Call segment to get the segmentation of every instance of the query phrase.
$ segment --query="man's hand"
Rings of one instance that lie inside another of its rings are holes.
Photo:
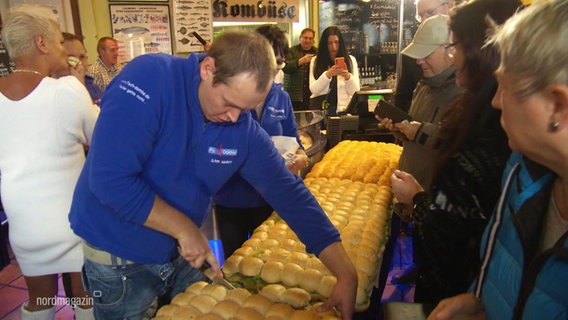
[[[375,117],[380,123],[383,127],[392,132],[396,132],[400,131],[396,128],[393,122],[390,118],[382,118],[377,115],[375,115]]]
[[[355,305],[358,281],[356,271],[340,242],[336,242],[331,244],[320,253],[319,258],[332,273],[338,279],[330,297],[321,305],[319,311],[324,312],[334,307],[341,312],[341,319],[346,320],[351,320],[355,309]]]
[[[482,320],[486,319],[485,311],[482,302],[471,293],[466,293],[442,300],[430,314],[427,320],[448,320],[452,319],[467,320]]]
[[[406,136],[408,140],[413,141],[414,141],[417,133],[422,124],[421,123],[416,121],[411,121],[413,122],[403,122],[394,124],[395,127]]]
[[[302,58],[298,59],[298,66],[305,64],[309,64],[314,56],[314,54],[305,54]]]
[[[217,277],[223,277],[223,275],[219,265],[209,245],[208,240],[200,230],[196,230],[196,232],[189,233],[186,238],[182,238],[178,239],[178,249],[179,253],[192,267],[197,269],[201,268],[206,260]]]
[[[81,83],[85,84],[85,78],[87,70],[85,65],[79,61],[78,61],[75,67],[71,66],[69,66],[69,73],[77,78]]]
[[[394,195],[399,202],[405,205],[413,205],[413,197],[419,192],[425,191],[422,187],[412,175],[408,173],[403,171],[395,170],[391,176],[391,189]]]
[[[308,167],[309,163],[309,159],[304,150],[300,149],[299,148],[295,155],[294,156],[293,161],[287,166],[289,170],[293,173],[297,174],[301,171],[300,170],[305,168]]]
[[[145,226],[169,235],[177,240],[179,254],[194,268],[198,269],[207,261],[217,276],[221,277],[223,276],[218,263],[210,247],[206,237],[190,218],[170,205],[156,195],[153,206],[144,225]]]

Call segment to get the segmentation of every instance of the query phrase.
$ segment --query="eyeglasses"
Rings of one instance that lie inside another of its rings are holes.
[[[456,50],[455,46],[459,44],[459,41],[455,41],[457,42],[454,42],[444,46],[444,47],[449,58],[453,60],[455,56]]]
[[[448,3],[449,2],[445,1],[441,3],[437,7],[426,10],[422,12],[417,12],[416,17],[415,17],[418,22],[422,22],[422,20],[425,20],[430,17],[434,16],[437,12],[437,10],[443,6],[448,5]]]

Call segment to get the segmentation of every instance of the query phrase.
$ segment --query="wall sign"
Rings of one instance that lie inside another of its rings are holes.
[[[75,34],[79,37],[82,37],[79,18],[78,5],[77,0],[9,0],[9,6],[13,6],[21,4],[38,4],[52,9],[58,18],[60,23],[60,28],[64,31]]]
[[[137,56],[148,53],[162,53],[171,54],[171,37],[169,7],[168,5],[147,5],[109,4],[110,10],[112,33],[113,37],[119,42],[119,63],[123,64],[131,60]]]
[[[203,51],[203,46],[193,34],[194,31],[206,41],[212,42],[213,38],[213,33],[211,9],[211,0],[173,0],[173,4],[172,9],[174,18],[174,31],[175,47],[176,53],[181,53]]]
[[[299,22],[299,0],[293,0],[289,1],[281,0],[212,0],[213,20],[216,21],[258,22]]]

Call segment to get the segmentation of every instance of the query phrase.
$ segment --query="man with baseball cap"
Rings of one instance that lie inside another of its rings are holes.
[[[408,56],[403,55],[401,61],[402,69],[398,79],[394,101],[396,106],[404,110],[408,110],[410,106],[414,90],[418,82],[422,77],[422,72],[420,67],[416,64],[416,60]],[[442,14],[444,15],[448,15],[450,10],[458,3],[453,0],[415,0],[416,14],[416,20],[421,23],[430,17]]]
[[[450,37],[448,23],[448,16],[444,15],[437,15],[426,20],[419,28],[411,44],[402,51],[403,54],[417,60],[417,64],[421,67],[425,78],[430,78],[446,70],[454,64],[447,54],[445,46],[450,44],[449,41]]]
[[[409,112],[413,121],[405,123],[394,123],[388,118],[379,119],[386,128],[392,131],[395,136],[403,142],[403,149],[399,162],[399,169],[411,173],[426,191],[430,188],[435,163],[438,153],[434,146],[437,140],[438,124],[445,111],[459,97],[463,94],[463,90],[455,82],[455,68],[446,48],[450,43],[450,33],[448,25],[448,15],[437,15],[424,20],[417,31],[413,40],[402,52],[402,54],[415,59],[423,72],[423,77],[416,86]],[[412,209],[397,204],[393,210],[404,220],[408,220]],[[414,263],[418,269],[420,266],[421,257],[414,252]],[[409,276],[396,281],[403,282],[412,282]],[[418,245],[414,237],[414,246]]]

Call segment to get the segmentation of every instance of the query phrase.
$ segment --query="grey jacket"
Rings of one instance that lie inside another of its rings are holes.
[[[436,142],[439,129],[439,122],[444,112],[452,105],[455,100],[463,94],[464,89],[459,87],[456,83],[455,74],[455,66],[451,67],[439,74],[431,78],[424,78],[420,80],[414,92],[411,106],[409,112],[413,121],[421,122],[422,124],[417,133],[414,141],[408,141],[401,133],[396,136],[403,141],[403,150],[399,162],[399,169],[411,173],[427,191],[430,187],[433,174],[434,165],[438,152],[433,146]]]

